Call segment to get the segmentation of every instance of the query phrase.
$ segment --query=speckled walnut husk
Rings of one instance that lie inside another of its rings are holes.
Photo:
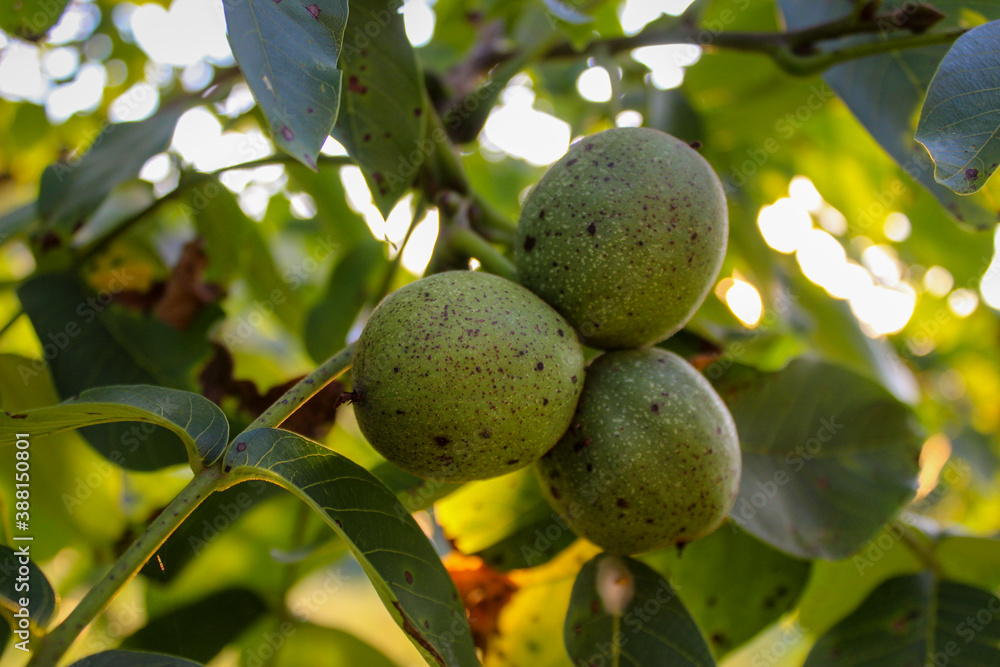
[[[588,366],[585,385],[572,426],[559,443],[535,465],[547,499],[576,533],[615,554],[641,553],[672,544],[686,543],[710,533],[719,526],[735,502],[741,471],[741,458],[736,429],[729,411],[706,379],[679,356],[659,348],[604,353]]]
[[[527,289],[497,276],[477,272],[455,271],[430,276],[401,288],[384,299],[371,316],[358,341],[354,361],[355,413],[362,432],[376,450],[401,468],[425,478],[450,481],[465,481],[502,475],[530,465],[555,444],[568,427],[583,385],[583,353],[574,331],[560,315]]]
[[[517,229],[516,264],[522,283],[557,309],[582,334],[585,344],[605,349],[635,348],[658,343],[682,328],[704,300],[721,267],[727,245],[728,219],[724,190],[710,165],[689,145],[661,131],[645,128],[615,128],[583,138],[552,166],[526,200]]]

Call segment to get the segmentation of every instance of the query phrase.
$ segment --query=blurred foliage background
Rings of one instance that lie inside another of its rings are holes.
[[[459,159],[478,202],[513,225],[526,192],[577,137],[618,125],[655,127],[695,143],[721,177],[730,201],[730,248],[718,285],[689,327],[667,345],[703,363],[777,371],[797,357],[819,358],[866,376],[913,409],[925,436],[917,496],[905,516],[927,536],[947,535],[936,553],[976,587],[1000,585],[998,465],[1000,268],[995,260],[996,182],[968,199],[924,188],[928,162],[912,139],[920,104],[913,83],[879,67],[794,78],[764,55],[713,48],[713,34],[726,31],[777,31],[827,20],[850,9],[847,2],[799,2],[603,0],[576,6],[530,0],[412,0],[401,8],[431,104],[441,110],[480,83],[511,47],[566,42],[582,50],[527,60],[498,86],[496,103],[467,108],[486,125],[462,142]],[[361,171],[334,138],[326,140],[316,173],[277,151],[229,50],[221,1],[19,0],[34,9],[11,18],[0,14],[0,324],[0,401],[7,412],[48,405],[92,385],[140,382],[196,391],[221,404],[235,427],[245,426],[289,384],[351,340],[380,296],[421,276],[431,259],[447,203],[408,194],[380,213]],[[278,488],[253,482],[217,495],[194,515],[73,648],[75,657],[116,646],[177,653],[209,665],[414,665],[422,660],[390,620],[361,571],[319,518]],[[392,488],[410,488],[418,521],[438,547],[465,597],[486,666],[569,665],[560,637],[574,575],[597,550],[553,523],[532,475],[520,474],[420,496],[413,479]],[[642,559],[671,580],[724,665],[800,665],[813,642],[888,577],[925,566],[905,547],[880,546],[879,534],[848,558],[809,562],[778,551],[732,525],[683,552],[655,552]],[[63,615],[191,476],[181,457],[126,469],[110,463],[76,433],[64,433],[33,444],[33,555],[59,594]],[[36,201],[52,163],[78,164],[109,124],[142,121],[147,142],[122,132],[106,135],[98,181],[77,191],[111,190],[81,222],[62,201]],[[296,428],[366,467],[391,475],[357,430],[351,409],[316,406],[300,415]],[[617,40],[694,20],[707,29],[702,44],[619,48]],[[972,27],[1000,17],[991,2],[936,2],[952,26]],[[914,75],[925,83],[947,47],[914,51]],[[125,442],[129,427],[87,434],[88,439]],[[143,447],[169,436],[153,429],[133,433]],[[13,482],[5,464],[0,489],[9,508]],[[820,378],[809,389],[819,394],[839,391]],[[18,665],[20,657],[8,650],[2,664]]]

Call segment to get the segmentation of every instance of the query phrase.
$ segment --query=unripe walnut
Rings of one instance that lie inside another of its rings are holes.
[[[712,532],[723,521],[735,501],[741,473],[741,458],[735,426],[729,411],[707,380],[678,355],[656,348],[605,353],[591,362],[573,425],[557,445],[539,461],[536,467],[546,498],[576,533],[613,553],[624,554],[640,553],[672,544],[686,543]]]
[[[720,270],[727,246],[728,222],[726,202],[721,183],[709,164],[689,145],[661,131],[645,128],[615,128],[586,137],[571,147],[568,153],[551,167],[525,201],[518,227],[516,263],[522,283],[556,308],[578,329],[587,345],[607,349],[635,348],[658,343],[682,328],[704,300]]]
[[[500,277],[478,272],[454,271],[429,276],[404,287],[386,297],[372,314],[357,343],[353,372],[355,413],[362,432],[375,449],[396,465],[423,478],[452,481],[464,481],[498,476],[530,465],[556,443],[569,424],[583,385],[583,355],[573,330],[556,311],[523,287]]]

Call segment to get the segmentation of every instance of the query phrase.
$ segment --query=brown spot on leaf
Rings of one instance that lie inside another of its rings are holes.
[[[441,665],[447,665],[446,661],[436,649],[413,624],[403,611],[402,607],[398,601],[394,600],[391,602],[401,617],[403,622],[403,630],[412,637]]]
[[[367,86],[362,84],[359,79],[357,75],[351,75],[348,80],[348,87],[351,92],[357,93],[362,95],[366,94],[368,90]]]
[[[314,19],[318,19],[321,12],[320,6],[313,4],[306,6],[306,10],[311,14]]]

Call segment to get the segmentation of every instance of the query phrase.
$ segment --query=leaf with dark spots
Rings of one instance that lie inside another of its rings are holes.
[[[426,650],[437,663],[443,666],[448,664],[436,649],[428,641],[424,636],[422,632],[417,629],[406,615],[398,602],[392,602],[394,606],[402,618],[403,630],[416,642],[425,650]]]
[[[980,190],[993,173],[1000,151],[1000,103],[996,94],[1000,81],[1000,64],[997,60],[996,44],[1000,38],[1000,19],[979,26],[958,38],[942,61],[928,88],[916,133],[916,139],[926,147],[935,163],[934,179],[961,195],[972,194]]]
[[[868,663],[873,655],[893,656],[884,664],[913,665],[1000,665],[1000,627],[992,610],[1000,608],[1000,599],[991,591],[937,578],[929,570],[919,573],[893,577],[880,584],[861,605],[818,640],[805,661],[804,667],[844,667]],[[988,621],[984,619],[983,611],[989,611]]]
[[[337,117],[343,73],[337,67],[348,16],[348,0],[321,0],[309,5],[269,0],[246,0],[224,3],[228,37],[234,56],[253,95],[269,124],[276,143],[284,150],[310,168],[315,169],[317,156]]]
[[[359,165],[380,212],[386,217],[396,203],[410,187],[415,177],[428,162],[437,146],[432,141],[425,141],[427,114],[423,114],[424,90],[412,46],[406,37],[403,16],[380,0],[353,0],[340,64],[347,79],[346,93],[341,97],[339,119],[332,133]],[[379,27],[376,33],[370,26]]]
[[[316,511],[345,541],[371,581],[383,603],[411,641],[426,658],[448,667],[474,667],[478,664],[469,627],[454,585],[435,550],[417,523],[391,492],[369,472],[346,458],[310,440],[283,430],[265,428],[248,431],[240,439],[248,446],[241,453],[230,447],[223,464],[236,479],[262,479],[287,489]]]

